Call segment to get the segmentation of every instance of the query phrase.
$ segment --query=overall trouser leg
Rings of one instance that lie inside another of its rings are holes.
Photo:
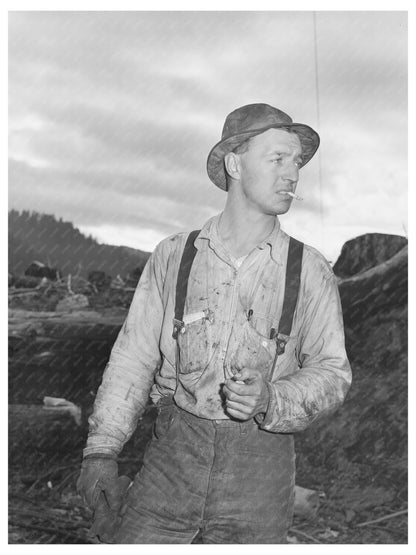
[[[182,417],[182,411],[172,404],[168,406],[162,406],[156,422],[152,439],[146,450],[142,466],[135,478],[127,499],[127,507],[116,539],[117,543],[190,543],[200,529],[210,471],[214,457],[213,446],[214,431],[206,420],[196,418],[193,426],[187,425]]]
[[[294,464],[293,439],[291,435],[273,434],[260,430],[253,420],[242,423],[226,420],[216,421],[201,419],[172,405],[163,407],[155,425],[154,435],[145,455],[142,468],[137,475],[129,492],[126,511],[116,538],[117,543],[139,543],[147,544],[190,543],[200,530],[204,543],[284,543],[293,510]]]
[[[217,427],[214,447],[215,456],[206,503],[202,536],[204,543],[214,543],[269,544],[286,543],[287,533],[293,517],[295,474],[295,455],[292,435],[275,434],[261,430],[252,419],[239,425],[233,422],[222,421],[213,425]]]

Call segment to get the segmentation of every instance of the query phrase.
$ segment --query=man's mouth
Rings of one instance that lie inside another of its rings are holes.
[[[303,199],[303,198],[297,195],[291,191],[279,191],[278,193],[282,195],[286,195],[291,197],[295,199],[296,200],[302,201]]]

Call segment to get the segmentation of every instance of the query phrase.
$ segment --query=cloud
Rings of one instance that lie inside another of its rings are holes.
[[[117,225],[125,230],[124,237],[132,237],[132,229],[146,231],[148,238],[199,227],[207,217],[220,210],[226,196],[209,182],[205,169],[207,153],[219,139],[225,114],[245,103],[264,101],[286,110],[297,120],[318,127],[313,17],[311,12],[13,12],[9,15],[10,183],[10,206],[48,211],[74,221],[75,225],[105,230],[107,237]],[[406,14],[399,12],[317,12],[319,98],[321,151],[302,172],[299,190],[306,200],[283,219],[303,230],[321,229],[319,235],[341,236],[331,232],[343,221],[351,231],[368,224],[378,229],[396,229],[406,217],[407,91]]]
[[[55,213],[85,227],[89,225],[112,225],[144,227],[162,231],[167,234],[186,229],[190,226],[197,227],[199,223],[219,211],[226,195],[207,181],[199,186],[190,184],[187,195],[179,195],[174,186],[162,196],[156,187],[153,195],[151,188],[143,186],[139,180],[130,184],[129,190],[120,190],[119,183],[123,180],[103,183],[108,176],[96,176],[97,181],[93,188],[85,175],[69,174],[52,169],[34,168],[20,162],[11,162],[9,166],[10,182],[15,183],[9,190],[9,205],[21,209],[27,208],[27,199],[31,198],[30,208],[40,212]]]

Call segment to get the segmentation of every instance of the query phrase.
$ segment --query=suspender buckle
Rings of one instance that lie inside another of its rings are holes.
[[[173,321],[173,331],[172,336],[176,341],[179,333],[184,333],[185,331],[185,323],[182,321],[174,318]]]
[[[277,347],[277,355],[279,356],[283,354],[284,354],[286,345],[290,337],[286,335],[281,333],[278,333],[275,337],[275,339]]]
[[[211,324],[215,323],[214,322],[214,313],[211,309],[207,308],[203,310],[205,317],[206,320]]]

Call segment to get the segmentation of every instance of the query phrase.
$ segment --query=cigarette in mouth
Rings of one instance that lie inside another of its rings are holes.
[[[299,196],[294,193],[287,191],[281,191],[280,194],[285,194],[295,199],[295,200],[302,201],[303,199],[303,198]]]

